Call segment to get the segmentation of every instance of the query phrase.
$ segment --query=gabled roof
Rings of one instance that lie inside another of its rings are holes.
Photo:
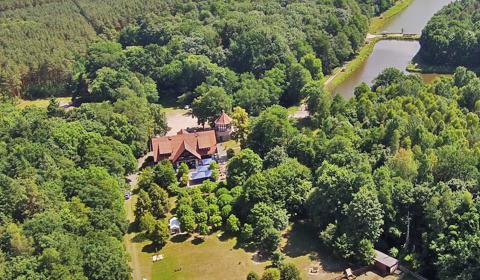
[[[152,138],[152,145],[151,149],[153,152],[154,162],[158,161],[160,157],[165,159],[166,158],[175,162],[186,151],[190,153],[198,159],[205,155],[211,155],[215,154],[217,150],[216,145],[217,144],[214,130],[191,133],[181,129],[176,135],[172,136],[156,137]]]
[[[197,159],[201,159],[201,155],[199,155],[197,151],[193,148],[184,140],[182,142],[176,151],[176,153],[171,156],[170,159],[175,162],[176,161],[177,161],[182,154],[186,151],[187,151],[197,158]]]
[[[222,111],[222,113],[217,119],[215,122],[215,125],[227,125],[231,123],[232,121],[231,117],[229,117],[226,113]]]

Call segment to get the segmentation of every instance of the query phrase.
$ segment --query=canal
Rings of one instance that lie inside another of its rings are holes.
[[[347,79],[334,89],[334,92],[340,94],[346,98],[352,97],[355,87],[364,82],[371,85],[374,78],[386,68],[390,67],[394,67],[406,72],[407,66],[420,49],[420,45],[418,41],[382,40],[376,44],[371,54],[360,67],[353,72]],[[412,4],[399,14],[392,19],[382,30],[382,32],[396,33],[400,32],[420,34],[430,18],[445,5],[455,0],[415,0]],[[425,81],[429,82],[436,76],[433,74],[422,75]]]

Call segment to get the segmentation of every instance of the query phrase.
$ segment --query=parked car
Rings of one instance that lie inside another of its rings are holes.
[[[131,191],[125,191],[124,195],[125,199],[125,200],[129,200],[131,197]]]

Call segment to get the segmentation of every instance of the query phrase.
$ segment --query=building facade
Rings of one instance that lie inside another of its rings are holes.
[[[219,142],[223,142],[228,141],[231,139],[232,127],[232,123],[231,125],[232,120],[226,113],[222,111],[222,113],[217,119],[215,122],[215,127],[216,137]]]

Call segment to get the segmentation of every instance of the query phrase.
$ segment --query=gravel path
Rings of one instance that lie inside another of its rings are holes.
[[[184,129],[196,127],[200,127],[197,121],[198,121],[196,117],[192,116],[189,110],[179,109],[175,109],[166,113],[167,122],[169,129],[166,135],[168,136],[172,135],[176,135],[179,130]]]

